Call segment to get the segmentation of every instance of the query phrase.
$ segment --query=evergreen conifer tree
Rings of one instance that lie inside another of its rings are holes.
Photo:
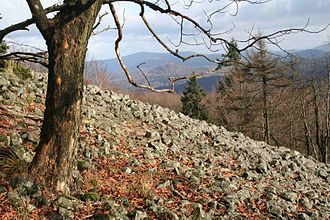
[[[237,51],[238,46],[236,41],[233,38],[227,46],[227,50],[228,50],[226,54],[222,54],[224,63],[218,65],[217,70],[222,69],[220,68],[230,66],[237,65],[238,65],[241,58],[241,56],[238,50]]]
[[[183,93],[183,97],[181,98],[182,106],[182,113],[183,113],[191,117],[191,118],[203,120],[208,120],[209,116],[208,117],[208,112],[205,106],[201,103],[202,99],[207,95],[203,89],[197,82],[196,76],[189,78],[188,85]]]
[[[255,139],[262,140],[270,144],[274,138],[271,132],[272,124],[272,120],[277,111],[278,107],[282,102],[279,98],[285,89],[290,83],[288,78],[285,73],[281,60],[273,56],[268,52],[266,43],[263,39],[257,42],[256,47],[247,56],[249,62],[243,62],[239,61],[240,58],[235,55],[230,54],[226,57],[233,58],[232,66],[230,66],[229,73],[219,84],[218,91],[221,102],[219,108],[219,123],[231,130],[239,131]]]

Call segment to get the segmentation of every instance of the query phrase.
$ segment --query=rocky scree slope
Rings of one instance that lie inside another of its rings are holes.
[[[196,220],[203,219],[330,219],[330,166],[316,161],[297,152],[284,147],[276,147],[244,137],[241,133],[232,133],[223,128],[190,118],[184,115],[156,105],[150,105],[110,91],[105,91],[93,85],[87,85],[84,90],[83,119],[81,127],[81,141],[79,150],[78,171],[75,178],[81,183],[81,192],[73,196],[56,196],[43,193],[37,185],[18,177],[9,183],[4,176],[0,184],[0,197],[4,198],[0,204],[0,213],[4,219],[8,217],[26,215],[33,219],[40,219],[44,217],[56,219],[188,219]],[[37,73],[31,81],[21,81],[12,74],[0,73],[0,144],[13,149],[23,159],[28,162],[32,159],[33,149],[38,141],[46,86],[46,76]]]

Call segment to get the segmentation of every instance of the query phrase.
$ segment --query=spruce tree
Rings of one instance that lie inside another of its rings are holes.
[[[205,106],[201,103],[203,98],[207,95],[203,89],[197,82],[196,76],[193,77],[191,77],[188,81],[188,85],[183,93],[183,97],[181,98],[182,106],[182,113],[183,113],[191,117],[191,118],[203,120],[208,120],[209,116],[208,117],[208,112]]]
[[[241,61],[241,56],[235,48],[237,48],[237,43],[233,40],[232,40],[228,49],[228,53],[223,56],[227,58],[227,71],[224,77],[219,82],[217,90],[218,94],[219,94],[217,106],[218,112],[218,124],[226,127],[227,129],[235,131],[244,132],[244,134],[249,127],[251,122],[255,117],[250,110],[252,106],[249,97],[251,97],[251,90],[245,79],[247,69],[246,68]]]
[[[222,68],[222,67],[226,67],[236,65],[240,62],[241,56],[238,50],[237,51],[238,46],[236,41],[233,38],[227,46],[227,50],[228,50],[226,54],[222,54],[223,59],[224,63],[219,64],[216,69],[218,70]]]
[[[219,108],[219,124],[225,126],[230,130],[239,131],[255,139],[262,140],[268,143],[275,139],[271,132],[272,125],[277,122],[273,122],[274,115],[277,114],[278,107],[282,102],[280,98],[283,92],[290,82],[284,71],[283,63],[278,58],[273,56],[268,52],[266,43],[263,39],[256,43],[256,47],[247,55],[248,62],[242,62],[238,60],[232,62],[233,64],[229,69],[229,74],[219,83],[218,90],[221,102]]]

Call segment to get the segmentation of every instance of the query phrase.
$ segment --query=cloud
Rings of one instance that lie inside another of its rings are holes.
[[[282,28],[286,26],[289,27],[293,25],[298,25],[304,24],[309,17],[314,25],[324,25],[330,22],[330,14],[328,13],[330,9],[330,1],[326,0],[312,0],[314,1],[306,0],[274,0],[265,4],[257,5],[245,5],[241,8],[240,12],[236,18],[235,21],[255,22],[266,27],[273,27],[274,23],[277,27],[281,23]]]
[[[243,2],[239,3],[239,11],[236,17],[230,15],[236,13],[236,8],[234,4],[227,8],[229,13],[219,13],[212,17],[213,27],[214,32],[223,32],[230,29],[234,23],[236,27],[231,33],[222,35],[228,39],[233,36],[240,39],[244,39],[248,36],[247,32],[253,27],[257,30],[261,30],[265,33],[292,27],[301,27],[306,23],[308,18],[310,18],[310,24],[308,28],[313,30],[317,30],[323,27],[330,22],[330,0],[273,0],[265,4],[260,4],[254,5]],[[121,2],[115,4],[118,14],[123,22],[123,13],[125,9],[124,39],[121,43],[122,54],[124,55],[140,51],[164,51],[155,40],[144,25],[139,16],[140,8],[132,3],[128,2]],[[172,0],[177,3],[171,7],[187,15],[200,23],[205,27],[209,27],[206,15],[217,9],[225,6],[230,0],[212,1],[205,0],[201,3],[195,3],[188,9],[183,5],[183,1]],[[171,18],[158,12],[154,12],[146,8],[145,15],[153,28],[166,43],[168,38],[176,42],[179,38],[180,28],[176,22]],[[0,29],[12,24],[31,17],[27,4],[21,0],[1,0],[1,7],[0,11],[3,18],[0,23]],[[98,59],[114,57],[113,46],[117,35],[116,30],[111,30],[93,37],[90,41],[89,46],[89,55]],[[326,41],[329,35],[329,30],[318,34],[313,35],[307,34],[298,34],[285,37],[281,43],[282,46],[289,49],[297,49],[308,48],[319,45]],[[44,42],[41,37],[36,28],[31,27],[29,32],[24,31],[20,31],[10,35],[10,38],[44,47]],[[114,23],[111,15],[108,15],[104,20],[99,30],[109,25],[114,28]],[[192,50],[200,52],[207,52],[207,48],[184,46],[179,50]],[[43,6],[46,7],[59,2],[59,0],[42,0]],[[186,32],[194,32],[195,28],[191,25],[185,24]],[[104,7],[102,11],[109,11],[109,7]]]
[[[28,10],[27,4],[24,0],[23,3],[19,0],[1,0],[1,5],[0,12],[3,19],[0,20],[0,27],[1,29],[11,24],[16,23],[29,18],[31,17],[31,15]],[[17,6],[19,5],[20,7]]]

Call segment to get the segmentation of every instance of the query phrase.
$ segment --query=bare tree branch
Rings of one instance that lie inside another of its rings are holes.
[[[114,7],[112,3],[108,3],[109,6],[115,22],[118,32],[118,37],[115,42],[115,52],[118,60],[130,84],[131,84],[136,87],[141,88],[147,89],[156,92],[164,92],[175,93],[174,86],[174,85],[176,81],[185,79],[189,78],[193,76],[202,75],[200,74],[194,74],[190,76],[182,77],[178,78],[170,77],[169,80],[171,83],[171,88],[165,89],[157,89],[151,86],[151,85],[144,73],[144,75],[146,78],[149,85],[137,84],[133,79],[131,75],[120,54],[119,49],[119,44],[122,39],[122,29],[117,15]]]
[[[35,20],[38,28],[42,33],[44,35],[49,26],[49,24],[46,11],[44,9],[40,1],[41,0],[26,0],[30,9],[32,16]]]
[[[93,31],[100,25],[103,18],[107,15],[108,15],[108,12],[106,12],[98,16],[98,20],[94,26],[93,29]]]
[[[244,51],[251,47],[252,47],[259,41],[263,39],[267,40],[267,41],[272,43],[272,39],[278,38],[289,34],[302,32],[314,34],[319,33],[325,30],[329,27],[329,24],[328,24],[324,27],[320,29],[315,31],[309,30],[307,28],[309,24],[310,19],[308,19],[306,23],[303,27],[299,28],[291,28],[277,31],[270,34],[256,37],[255,36],[251,36],[249,39],[245,40],[239,40],[236,42],[242,42],[240,43],[248,42],[252,42],[250,43],[244,47],[237,50],[240,52]]]
[[[28,26],[34,23],[34,19],[32,18],[30,19],[28,19],[24,21],[10,26],[2,30],[0,30],[0,41],[2,41],[5,36],[10,33],[15,31],[22,30],[28,30],[27,27]]]
[[[35,23],[35,18],[31,18],[24,21],[10,26],[4,29],[0,30],[0,41],[2,41],[5,36],[12,32],[20,30],[28,30],[27,27],[32,24]],[[58,11],[62,9],[63,8],[67,7],[67,3],[59,5],[54,5],[49,7],[45,9],[44,10],[46,14]]]
[[[2,41],[5,36],[13,32],[20,30],[28,30],[27,27],[32,24],[36,23],[36,19],[33,15],[32,18],[26,20],[10,26],[4,29],[0,30],[0,41]],[[40,12],[37,13],[41,13],[42,19],[42,20],[46,19],[48,20],[46,15],[69,7],[71,3],[70,1],[66,2],[62,3],[64,4],[55,4],[45,9],[40,8],[38,9],[33,9]],[[41,4],[39,0],[27,0],[28,4],[32,6],[33,8],[37,8],[35,6]],[[90,0],[86,2],[88,3],[81,5],[86,8],[93,4],[96,0]],[[33,4],[34,1],[37,1],[37,4],[34,5]],[[47,20],[47,25],[49,28],[49,23]]]
[[[215,61],[209,58],[205,55],[201,54],[195,54],[185,57],[181,56],[178,52],[173,50],[167,45],[163,42],[151,27],[146,19],[144,15],[144,9],[143,5],[141,5],[141,9],[140,16],[142,19],[145,25],[149,31],[155,38],[168,52],[184,61],[188,60],[195,57],[203,57],[207,60],[211,62],[215,63]]]
[[[137,69],[139,69],[139,70],[142,74],[147,82],[149,86],[152,86],[149,80],[144,72],[141,68],[141,66],[145,64],[145,62],[142,62],[144,63],[139,63],[141,64],[137,65]]]
[[[108,14],[108,12],[103,13],[105,14],[100,15],[97,22],[94,26],[93,28],[93,32],[92,35],[97,35],[101,33],[105,32],[109,30],[117,30],[117,28],[116,27],[112,27],[109,25],[101,30],[99,31],[95,31],[96,28],[101,24],[102,18]],[[125,13],[125,9],[123,12],[123,24],[122,22],[121,27],[122,29],[125,25],[126,21]]]
[[[23,61],[27,61],[40,64],[45,67],[48,67],[47,56],[46,58],[47,53],[38,53],[20,52],[12,52],[14,53],[9,53],[4,55],[0,55],[0,60],[6,60]]]

